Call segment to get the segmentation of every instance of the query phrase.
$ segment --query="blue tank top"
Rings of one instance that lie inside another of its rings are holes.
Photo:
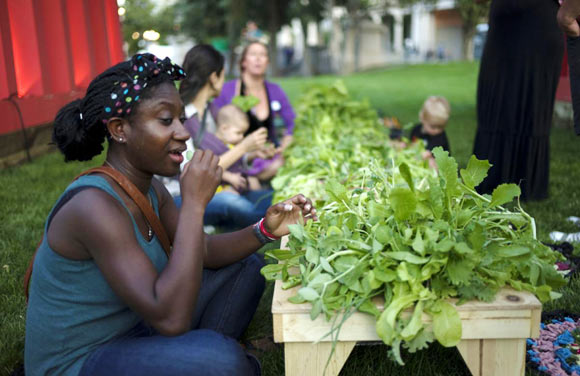
[[[46,221],[44,233],[44,238],[35,258],[30,285],[29,300],[27,309],[25,347],[25,372],[27,376],[53,375],[66,376],[78,375],[86,358],[98,347],[126,333],[142,320],[138,315],[127,306],[114,292],[93,260],[72,260],[59,255],[50,248],[46,234],[50,221]],[[140,232],[134,219],[121,198],[103,177],[91,175],[81,177],[70,185],[57,201],[48,218],[52,218],[53,212],[65,195],[82,187],[93,187],[103,190],[120,202],[127,211],[132,221],[135,235],[141,247],[155,266],[158,272],[162,271],[167,262],[167,257],[157,237],[148,242]],[[154,209],[158,215],[158,201],[152,186],[149,191]]]

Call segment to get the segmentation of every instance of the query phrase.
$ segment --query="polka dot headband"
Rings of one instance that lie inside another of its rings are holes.
[[[116,81],[110,95],[105,101],[103,123],[105,123],[112,117],[122,117],[130,114],[133,106],[139,101],[141,91],[156,81],[169,79],[176,80],[180,80],[185,77],[185,73],[182,68],[175,64],[174,65],[168,57],[162,60],[151,54],[146,53],[133,56],[131,60],[132,72],[128,74],[127,79]]]

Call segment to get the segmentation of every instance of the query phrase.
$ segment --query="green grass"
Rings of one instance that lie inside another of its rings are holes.
[[[0,375],[8,375],[16,365],[21,364],[23,351],[25,304],[22,292],[22,277],[32,254],[42,234],[43,224],[50,209],[59,195],[75,175],[87,168],[99,164],[103,157],[88,163],[64,163],[61,155],[53,153],[36,159],[32,163],[0,171],[0,217],[2,221],[0,228],[0,314]],[[402,124],[417,122],[418,111],[428,95],[444,95],[452,105],[452,115],[447,130],[452,152],[461,166],[465,165],[472,151],[476,125],[475,108],[475,96],[478,65],[471,63],[455,63],[454,64],[399,67],[342,77],[352,95],[360,99],[368,99],[372,105],[386,115],[398,117]],[[564,219],[571,215],[580,215],[580,201],[578,183],[580,179],[580,159],[577,151],[578,140],[571,130],[553,129],[551,140],[551,165],[550,198],[544,201],[524,204],[525,209],[536,218],[539,240],[549,241],[548,235],[551,230],[578,231]],[[468,375],[466,367],[456,350],[435,345],[416,354],[405,354],[406,367],[399,367],[387,359],[385,346],[357,346],[340,374],[346,376],[373,375]],[[273,284],[269,283],[255,317],[245,335],[246,339],[254,339],[272,335],[272,320],[270,312]],[[294,104],[301,91],[315,83],[333,83],[337,77],[326,77],[277,79]],[[580,280],[572,280],[561,299],[545,306],[546,311],[558,308],[580,313]],[[284,366],[282,346],[260,355],[265,376],[283,375]]]

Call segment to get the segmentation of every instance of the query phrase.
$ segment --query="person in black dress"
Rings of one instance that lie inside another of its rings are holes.
[[[518,183],[522,190],[522,199],[532,200],[545,199],[548,195],[549,165],[549,138],[554,103],[564,50],[564,39],[556,20],[559,4],[557,0],[492,0],[489,19],[489,30],[481,62],[477,94],[477,111],[478,125],[473,153],[480,159],[488,159],[493,166],[488,176],[477,189],[483,193],[491,193],[496,186],[502,183]]]

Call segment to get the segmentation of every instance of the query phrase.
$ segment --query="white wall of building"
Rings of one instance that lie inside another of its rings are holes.
[[[424,54],[429,50],[435,50],[435,34],[436,36],[435,18],[431,11],[431,9],[421,5],[413,7],[411,14],[411,34],[410,38],[413,42],[413,46],[417,48],[420,54]]]

